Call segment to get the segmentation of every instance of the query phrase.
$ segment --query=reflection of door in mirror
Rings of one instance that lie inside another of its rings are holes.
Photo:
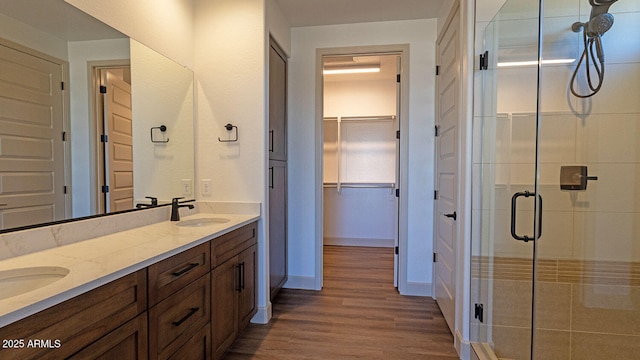
[[[65,215],[65,160],[63,138],[64,98],[62,86],[63,65],[33,54],[22,48],[18,49],[9,44],[5,45],[0,44],[0,62],[3,70],[0,75],[0,229],[29,225],[63,219]]]
[[[105,213],[130,209],[134,208],[133,189],[133,154],[132,121],[131,79],[129,66],[120,68],[99,69],[101,87],[99,89],[102,99],[101,104],[103,109],[98,113],[103,116],[98,119],[100,125],[96,127],[101,132],[102,154],[99,168],[102,174],[102,185],[98,187],[101,211]]]

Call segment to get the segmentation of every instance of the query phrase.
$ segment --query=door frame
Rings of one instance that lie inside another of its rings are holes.
[[[315,289],[322,290],[323,282],[323,269],[324,223],[323,212],[324,208],[323,191],[323,150],[324,128],[323,124],[324,112],[324,106],[323,97],[324,93],[323,78],[323,56],[344,56],[357,54],[368,55],[390,55],[395,54],[400,56],[401,68],[401,77],[400,88],[401,94],[397,110],[400,114],[400,153],[399,170],[400,182],[395,186],[401,190],[398,202],[398,246],[397,287],[400,294],[405,293],[408,286],[407,281],[407,264],[408,254],[407,250],[408,234],[408,200],[407,196],[408,182],[408,145],[409,83],[408,79],[409,69],[409,44],[399,44],[397,45],[359,46],[328,48],[316,48],[316,96],[315,103],[316,133],[321,135],[316,140],[316,169],[319,169],[315,184],[316,198],[320,200],[316,206],[315,278]]]
[[[87,62],[89,87],[89,109],[92,120],[89,124],[90,137],[89,142],[90,156],[93,160],[90,164],[91,168],[89,173],[90,175],[90,207],[96,215],[104,213],[102,208],[103,200],[101,200],[97,190],[100,185],[104,175],[104,162],[103,151],[101,147],[101,141],[103,116],[102,95],[99,90],[101,82],[101,70],[116,69],[126,67],[130,67],[130,59],[93,61]]]

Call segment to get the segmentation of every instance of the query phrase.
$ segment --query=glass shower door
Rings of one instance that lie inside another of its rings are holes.
[[[477,23],[478,53],[488,51],[487,69],[475,73],[472,266],[472,339],[486,344],[500,359],[638,359],[640,352],[640,152],[640,10],[639,1],[573,0],[507,0],[492,21]],[[590,52],[591,85],[583,68],[575,74],[585,47],[584,29],[591,31],[586,40],[595,36],[588,24],[602,21],[601,16],[615,19],[610,29],[599,35],[600,46]],[[592,66],[603,54],[606,61],[598,70]],[[578,97],[574,93],[594,95]]]
[[[483,39],[476,52],[486,54],[481,61],[480,69],[475,74],[473,199],[472,272],[472,301],[471,338],[488,346],[500,359],[530,359],[532,353],[534,321],[533,310],[535,261],[535,239],[541,235],[537,216],[542,202],[537,194],[538,122],[538,95],[539,5],[537,1],[525,0],[507,0],[491,21],[477,24],[477,35]]]
[[[640,352],[640,190],[640,64],[640,1],[545,0],[545,11],[543,15],[543,62],[540,87],[541,94],[538,172],[539,190],[545,201],[543,215],[543,235],[536,244],[536,258],[533,355],[535,359],[639,359]],[[599,36],[605,61],[601,88],[594,93],[600,80],[593,62],[598,63],[598,50],[595,46],[590,63],[591,87],[587,80],[584,60],[577,73],[574,88],[579,95],[594,95],[582,98],[575,96],[570,89],[573,75],[584,50],[583,28],[592,29],[592,25],[609,17],[615,19],[610,29]],[[574,62],[551,64],[549,60],[569,59]]]

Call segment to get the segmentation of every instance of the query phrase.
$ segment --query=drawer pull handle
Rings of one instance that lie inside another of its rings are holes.
[[[173,325],[175,326],[179,326],[183,323],[189,318],[199,311],[199,307],[195,307],[197,308],[191,308],[190,312],[187,314],[181,319],[177,321],[172,322]]]
[[[182,275],[190,271],[200,265],[199,263],[192,263],[183,269],[179,271],[173,272],[172,275],[177,277]]]

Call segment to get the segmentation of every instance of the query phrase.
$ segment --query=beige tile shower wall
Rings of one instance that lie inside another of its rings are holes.
[[[637,345],[640,341],[640,263],[561,260],[539,260],[538,265],[538,279],[536,283],[535,296],[536,359],[634,359],[637,354]],[[525,358],[529,350],[533,288],[531,280],[533,267],[531,261],[517,258],[502,258],[474,257],[472,263],[472,281],[477,283],[478,288],[491,290],[476,300],[492,306],[485,306],[485,323],[475,323],[475,330],[478,334],[491,333],[490,338],[498,357],[508,359]]]
[[[640,33],[640,4],[620,6],[616,3],[611,9],[616,19],[614,27],[603,37],[607,62],[605,82],[601,91],[592,98],[581,100],[569,94],[568,88],[574,65],[544,66],[541,79],[542,119],[539,146],[539,188],[544,200],[543,233],[537,253],[544,258],[625,261],[640,261],[639,227],[640,217],[640,154],[640,82],[640,37],[628,35]],[[535,163],[535,103],[537,82],[535,68],[500,68],[497,72],[497,119],[478,112],[487,125],[483,127],[485,144],[496,144],[493,151],[482,149],[481,166],[477,166],[482,180],[478,190],[483,215],[482,228],[475,232],[489,234],[496,244],[490,250],[494,255],[528,257],[532,249],[514,240],[509,232],[511,195],[518,191],[533,190]],[[577,54],[581,49],[581,38],[561,32],[561,26],[575,22],[575,16],[557,13],[553,18],[545,19],[546,33],[555,36],[554,40],[545,42],[545,51],[550,57],[563,46]],[[598,175],[598,181],[590,181],[586,191],[560,191],[559,176],[561,165],[587,165],[590,175]],[[517,223],[518,234],[533,233],[533,203],[522,200],[518,202]],[[528,20],[513,16],[513,20],[501,21],[502,30]],[[502,42],[514,40],[502,37]]]

